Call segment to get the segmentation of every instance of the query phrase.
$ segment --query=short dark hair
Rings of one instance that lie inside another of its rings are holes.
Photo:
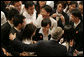
[[[11,1],[12,5],[13,5],[18,2],[20,1]]]
[[[62,4],[63,8],[67,7],[66,6],[66,2],[65,4],[66,1],[58,1],[56,5],[57,7],[58,4]]]
[[[71,1],[69,5],[71,5],[75,4],[77,8],[78,5],[76,1]]]
[[[75,33],[74,29],[72,25],[68,24],[69,25],[65,25],[64,28],[64,37],[65,41],[69,41],[68,42],[73,39],[74,39],[74,35]]]
[[[45,27],[49,24],[51,27],[51,20],[47,18],[46,18],[42,20],[41,25],[43,27]]]
[[[83,5],[83,1],[82,0],[79,4]]]
[[[52,13],[52,9],[49,5],[45,5],[41,8],[45,9],[49,14],[50,12],[50,16]]]
[[[26,2],[25,3],[25,8],[28,8],[33,6],[34,5],[33,1],[28,1]]]
[[[10,8],[7,13],[9,13],[5,15],[7,15],[6,18],[7,16],[7,20],[12,20],[12,19],[14,16],[19,14],[19,11],[18,10],[14,8]]]
[[[71,12],[72,16],[73,14],[74,16],[79,18],[80,20],[82,18],[81,11],[78,9],[73,9]]]
[[[32,35],[35,31],[36,30],[36,26],[32,24],[27,24],[22,33],[23,35],[22,36],[23,38],[21,39],[30,39]]]
[[[23,15],[19,14],[15,16],[14,15],[13,22],[14,26],[17,27],[20,22],[22,24],[23,23],[23,19],[25,19],[25,17]]]

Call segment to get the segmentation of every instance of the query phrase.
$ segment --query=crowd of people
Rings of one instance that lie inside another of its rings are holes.
[[[1,56],[83,56],[83,1],[1,1]]]

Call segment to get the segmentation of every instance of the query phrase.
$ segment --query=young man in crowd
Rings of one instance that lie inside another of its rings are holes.
[[[35,6],[33,2],[34,1],[28,1],[26,2],[25,3],[25,9],[23,13],[23,16],[27,17],[26,18],[26,24],[32,23],[33,24],[37,24],[35,23],[36,19],[36,13]]]
[[[8,51],[9,51],[9,47],[8,49],[9,43],[9,36],[10,30],[13,26],[13,20],[15,19],[13,19],[15,15],[19,14],[18,10],[14,9],[16,8],[12,8],[8,11],[7,18],[7,22],[1,26],[1,44],[2,48],[4,48]]]
[[[41,13],[38,17],[36,21],[37,25],[37,28],[40,28],[41,27],[41,23],[43,19],[47,18],[51,20],[51,25],[50,29],[52,30],[56,28],[57,26],[57,21],[52,18],[51,16],[52,12],[52,8],[50,6],[46,5],[42,7],[41,12]]]
[[[75,32],[75,35],[73,35],[77,38],[75,38],[76,46],[75,46],[78,51],[82,51],[83,49],[83,36],[82,38],[83,34],[83,22],[81,21],[82,15],[81,17],[81,13],[79,9],[74,9],[71,11],[71,15],[72,19],[70,20],[72,20],[72,24],[74,28]]]

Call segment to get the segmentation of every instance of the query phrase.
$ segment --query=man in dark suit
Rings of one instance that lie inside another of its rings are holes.
[[[23,15],[17,14],[19,15],[14,16],[13,20],[14,19],[13,21],[14,27],[10,29],[10,33],[14,34],[15,32],[16,34],[16,39],[17,37],[20,41],[21,39],[22,34],[21,36],[22,32],[21,30],[25,27],[26,22],[25,21],[25,17]],[[17,56],[20,54],[17,52],[10,46],[9,49],[10,47],[10,51],[12,55]],[[11,45],[11,43],[8,44]],[[20,52],[21,52],[21,51],[20,50]]]
[[[54,29],[55,33],[53,32],[52,34],[53,40],[45,41],[40,41],[35,44],[31,44],[29,45],[25,44],[18,40],[17,39],[16,37],[14,40],[11,38],[11,35],[10,38],[12,41],[11,42],[11,46],[16,50],[20,50],[32,52],[36,52],[37,56],[66,56],[67,52],[67,51],[66,47],[58,43],[58,41],[62,35],[63,32],[61,28],[57,28],[55,31]],[[12,34],[12,36],[13,36],[13,35]],[[15,35],[14,34],[14,36],[15,36]],[[59,36],[58,37],[58,35],[59,35]],[[55,38],[55,36],[56,36],[56,37]],[[15,46],[14,47],[14,45],[15,45]]]
[[[75,35],[76,39],[75,37],[76,46],[75,46],[78,51],[84,50],[83,49],[83,36],[82,38],[83,34],[83,22],[80,20],[82,19],[81,12],[80,13],[79,9],[74,9],[71,11],[72,23],[73,27],[74,25]]]
[[[1,26],[1,46],[6,49],[8,49],[9,41],[9,34],[10,30],[13,26],[13,18],[15,14],[19,14],[18,10],[17,10],[13,8],[11,8],[8,12],[7,18],[7,22]]]

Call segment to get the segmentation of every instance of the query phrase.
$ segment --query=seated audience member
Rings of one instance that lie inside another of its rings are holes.
[[[31,23],[35,25],[36,23],[35,24],[36,18],[36,13],[35,6],[33,2],[34,1],[28,1],[26,2],[25,3],[25,9],[23,13],[23,14],[26,18],[26,24],[27,24]]]
[[[18,10],[20,14],[23,14],[24,10],[24,4],[22,4],[22,1],[12,1],[11,4],[12,2],[12,6]]]
[[[2,48],[5,48],[8,52],[9,47],[8,49],[9,43],[9,36],[10,30],[13,26],[13,17],[18,14],[20,13],[16,10],[17,9],[12,8],[8,11],[7,18],[7,22],[2,25],[1,28],[1,44]]]
[[[65,25],[69,23],[69,16],[63,11],[64,7],[64,3],[61,1],[62,2],[58,2],[57,5],[56,13],[53,14],[52,17],[56,18],[57,22],[58,25],[56,25],[61,27],[64,28]]]
[[[72,23],[70,23],[74,26],[75,34],[74,36],[77,38],[75,38],[76,46],[75,46],[78,51],[82,51],[83,49],[83,36],[82,38],[83,34],[83,22],[81,21],[82,15],[81,17],[81,13],[79,9],[74,9],[71,11],[71,15],[72,19],[71,18]]]
[[[36,7],[35,7],[37,12],[37,16],[36,17],[38,17],[38,15],[39,15],[41,10],[44,5],[46,5],[46,1],[37,1]]]
[[[83,1],[81,1],[78,6],[78,7],[81,12],[82,18],[82,22],[83,20]]]
[[[51,32],[50,27],[51,27],[51,23],[50,19],[46,18],[47,19],[43,19],[41,23],[41,25],[42,27],[38,29],[37,30],[35,36],[32,38],[37,41],[40,40],[50,40],[51,36]]]
[[[50,6],[46,5],[42,7],[41,13],[38,17],[36,21],[37,25],[37,28],[41,28],[41,23],[43,19],[47,18],[51,20],[51,28],[50,29],[52,30],[57,27],[57,21],[52,18],[51,16],[52,8]]]
[[[67,50],[66,47],[58,43],[58,41],[60,38],[62,36],[63,30],[60,27],[57,27],[57,29],[54,30],[54,32],[51,34],[53,39],[48,41],[44,41],[44,40],[40,41],[35,44],[30,44],[30,45],[27,45],[27,44],[22,43],[21,41],[18,40],[16,40],[16,36],[15,39],[11,39],[14,38],[15,35],[13,35],[11,33],[10,38],[12,45],[16,45],[16,47],[15,46],[12,46],[13,48],[18,48],[14,50],[23,50],[24,51],[36,52],[37,56],[66,56],[67,53]],[[60,34],[58,38],[58,34]],[[34,26],[33,23],[32,26]],[[11,37],[12,35],[13,37]],[[53,46],[54,48],[52,48]],[[61,34],[60,33],[61,33]]]
[[[1,11],[1,27],[5,22],[6,24],[7,19],[6,21],[6,17],[3,11]]]

